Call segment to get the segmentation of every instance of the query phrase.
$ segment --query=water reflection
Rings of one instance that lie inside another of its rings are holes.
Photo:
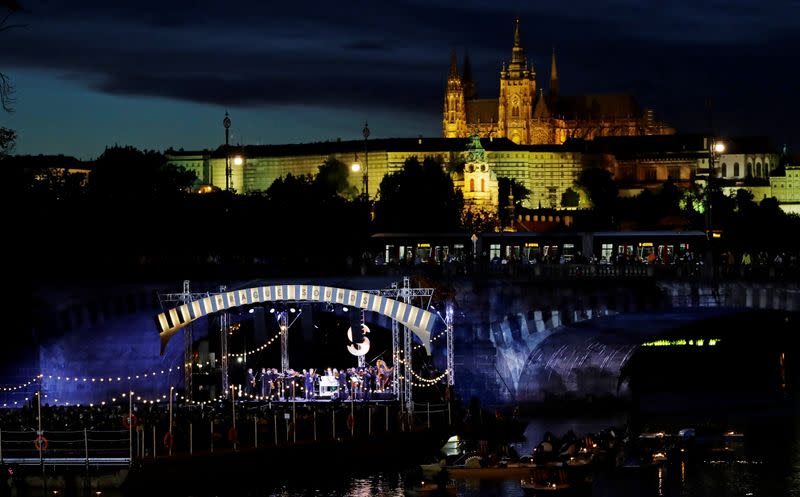
[[[742,440],[733,446],[733,451],[728,458],[693,460],[687,457],[648,473],[624,473],[596,474],[591,489],[591,497],[708,497],[800,497],[800,419],[785,420],[781,418],[751,425]],[[357,461],[352,464],[350,473],[322,471],[310,462],[289,474],[278,474],[267,471],[259,475],[251,475],[227,491],[171,493],[171,497],[403,497],[408,472],[403,467],[368,473],[358,470]],[[515,445],[520,454],[529,454],[548,431],[560,436],[572,429],[578,436],[625,424],[624,416],[611,415],[599,418],[531,418],[525,432],[527,439]],[[456,495],[460,497],[520,497],[525,495],[518,480],[498,481],[462,480],[457,482]],[[102,497],[146,497],[115,492],[104,492]],[[96,497],[93,492],[80,497]]]

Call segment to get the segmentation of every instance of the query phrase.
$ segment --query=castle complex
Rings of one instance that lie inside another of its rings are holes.
[[[535,68],[528,63],[521,41],[519,21],[517,19],[511,60],[506,67],[504,62],[500,74],[500,98],[478,98],[468,56],[464,60],[463,75],[459,74],[455,51],[452,55],[444,100],[443,119],[443,136],[449,138],[464,138],[476,133],[483,137],[504,137],[519,145],[544,144],[560,144],[571,138],[592,139],[598,136],[633,136],[674,134],[675,130],[669,126],[655,121],[651,110],[642,110],[631,95],[611,94],[565,96],[560,94],[555,52],[552,56],[549,88],[547,94],[537,85]]]
[[[216,150],[167,152],[169,162],[195,172],[199,183],[221,187],[229,183],[233,190],[245,194],[263,192],[278,178],[290,174],[296,175],[315,174],[325,159],[334,158],[348,164],[364,160],[369,199],[378,199],[381,180],[387,175],[400,170],[410,157],[438,157],[446,166],[463,161],[464,167],[453,174],[454,185],[464,194],[465,208],[494,211],[498,208],[498,178],[507,178],[525,186],[532,194],[521,203],[526,208],[576,208],[562,203],[564,194],[573,188],[583,168],[599,167],[609,170],[620,185],[620,195],[635,195],[643,190],[656,188],[669,179],[682,187],[689,187],[703,170],[709,175],[709,146],[706,137],[699,135],[677,135],[672,127],[655,121],[652,111],[641,109],[631,95],[597,95],[565,96],[560,94],[555,52],[552,56],[548,93],[537,87],[535,69],[528,63],[521,43],[520,26],[516,21],[511,61],[500,70],[500,98],[478,99],[468,57],[464,62],[462,75],[453,54],[445,93],[442,138],[399,138],[278,145],[222,147]],[[759,180],[768,191],[769,175],[778,166],[778,157],[766,141],[728,139],[726,152],[717,156],[713,174],[733,187],[745,181]],[[790,180],[775,183],[772,189],[795,190],[793,175]],[[361,174],[351,174],[350,183],[357,188],[363,184]],[[587,206],[584,198],[577,208]],[[797,200],[787,192],[784,197]]]

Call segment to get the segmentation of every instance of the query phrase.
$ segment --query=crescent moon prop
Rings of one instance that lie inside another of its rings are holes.
[[[367,354],[370,348],[370,343],[369,339],[364,336],[362,342],[358,344],[352,344],[347,346],[347,350],[354,356],[363,356]],[[364,335],[370,332],[369,328],[366,324],[362,324],[362,331]],[[352,342],[352,328],[348,328],[347,335],[348,339]]]

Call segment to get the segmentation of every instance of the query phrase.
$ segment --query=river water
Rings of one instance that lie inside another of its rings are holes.
[[[736,447],[736,456],[732,460],[670,465],[659,471],[656,477],[643,479],[636,476],[596,476],[592,486],[591,495],[597,497],[800,497],[800,423],[796,417],[792,420],[783,415],[765,430],[753,429],[753,436],[761,439],[752,441],[747,433],[743,442]],[[309,461],[309,465],[290,475],[260,475],[260,479],[244,480],[227,494],[208,494],[220,497],[332,497],[405,496],[403,489],[410,472],[401,468],[369,473],[317,473],[314,466],[318,463]],[[571,429],[578,435],[595,432],[613,426],[621,426],[626,420],[621,416],[566,419],[531,419],[526,429],[526,440],[514,445],[520,454],[529,453],[547,431],[560,435]],[[457,481],[457,495],[461,497],[513,497],[526,495],[517,480],[502,481]],[[185,497],[207,497],[200,494],[192,494]]]

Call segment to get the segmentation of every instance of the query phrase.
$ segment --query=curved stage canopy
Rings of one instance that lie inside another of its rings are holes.
[[[379,313],[397,321],[411,330],[418,336],[426,350],[430,355],[430,335],[435,322],[435,314],[423,309],[389,298],[362,291],[323,286],[300,284],[287,284],[255,287],[214,294],[167,310],[157,315],[157,324],[161,341],[162,354],[169,339],[181,328],[202,317],[239,306],[270,302],[312,302],[339,304]]]

